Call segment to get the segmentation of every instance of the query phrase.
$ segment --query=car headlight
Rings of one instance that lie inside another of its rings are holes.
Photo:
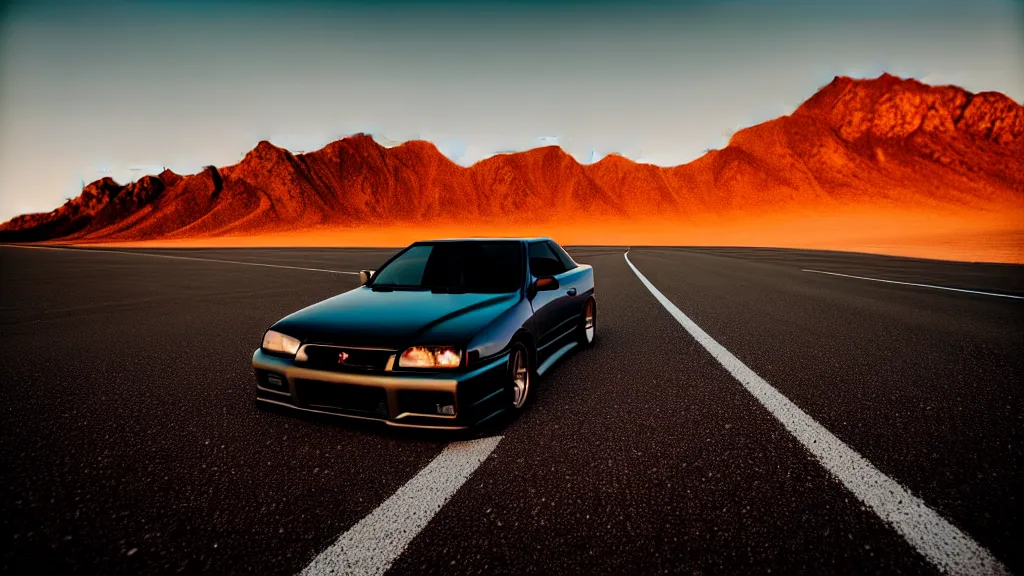
[[[406,349],[400,356],[398,366],[405,368],[457,368],[461,365],[462,351],[451,346],[417,346]]]
[[[300,346],[300,341],[292,337],[273,330],[268,330],[265,334],[263,339],[262,348],[266,351],[294,356],[297,352]]]

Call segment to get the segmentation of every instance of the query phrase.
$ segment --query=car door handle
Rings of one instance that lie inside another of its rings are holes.
[[[572,296],[576,296],[577,292],[577,289],[575,288],[571,288],[566,291],[567,295]]]

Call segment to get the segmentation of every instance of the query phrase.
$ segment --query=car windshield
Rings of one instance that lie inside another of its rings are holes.
[[[523,275],[523,264],[520,244],[515,242],[491,242],[467,241],[414,244],[376,273],[370,285],[374,290],[431,290],[437,292],[460,293],[505,293],[517,291],[521,286]]]

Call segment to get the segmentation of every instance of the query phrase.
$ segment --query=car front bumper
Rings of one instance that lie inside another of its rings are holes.
[[[456,373],[420,373],[398,372],[360,373],[319,370],[302,366],[291,359],[269,355],[258,349],[253,353],[252,364],[256,378],[258,402],[296,409],[308,412],[383,422],[391,426],[455,430],[471,428],[503,412],[509,404],[506,384],[508,354],[503,355],[469,371]],[[442,413],[448,405],[454,409],[454,414]]]

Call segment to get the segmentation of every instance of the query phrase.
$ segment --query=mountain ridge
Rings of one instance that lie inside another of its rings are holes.
[[[799,210],[811,213],[866,206],[912,210],[979,211],[1020,210],[1024,202],[1024,107],[998,92],[971,93],[956,86],[934,86],[885,74],[864,80],[837,76],[789,114],[735,132],[725,148],[711,151],[689,163],[668,167],[639,163],[614,154],[584,165],[556,145],[519,152],[496,154],[466,167],[455,164],[428,141],[416,140],[386,148],[364,133],[329,143],[319,150],[296,154],[263,140],[234,165],[207,168],[195,175],[179,175],[167,170],[123,186],[107,177],[84,186],[82,193],[51,212],[18,216],[0,226],[0,240],[15,241],[109,242],[275,233],[296,230],[408,225],[458,225],[485,227],[488,223],[621,222],[648,220],[683,221],[710,216],[727,219]]]

